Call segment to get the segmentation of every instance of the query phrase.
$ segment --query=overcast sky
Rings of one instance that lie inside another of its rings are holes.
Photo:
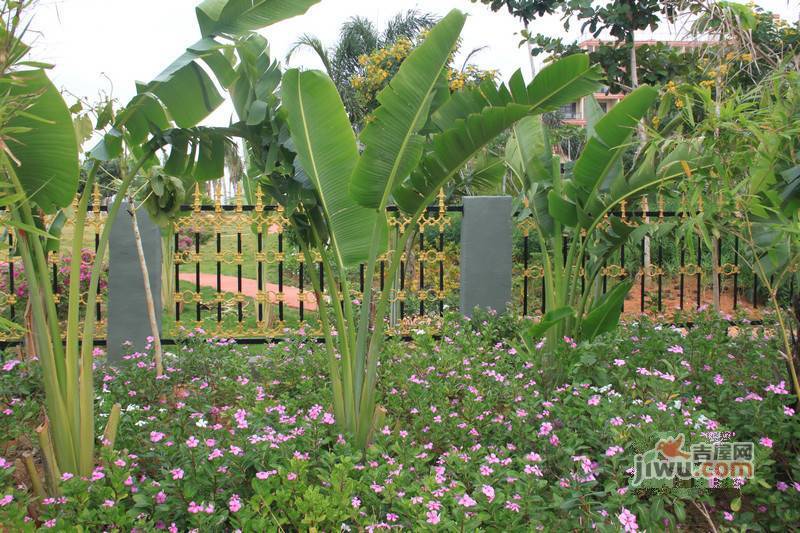
[[[36,32],[35,57],[56,65],[51,75],[58,87],[94,102],[101,92],[111,93],[124,104],[135,92],[134,81],[149,81],[200,37],[193,9],[199,0],[39,0],[34,9],[32,27]],[[263,31],[270,41],[274,57],[282,61],[293,41],[302,33],[316,34],[327,45],[334,43],[340,26],[349,16],[358,15],[369,17],[381,30],[388,18],[400,11],[419,8],[442,16],[453,7],[470,14],[462,35],[464,52],[483,45],[488,48],[472,59],[479,67],[498,69],[504,80],[520,67],[528,78],[531,71],[524,47],[519,47],[521,22],[504,12],[494,13],[485,5],[464,0],[323,0],[304,15],[272,26]],[[757,0],[758,4],[792,21],[800,18],[800,3],[796,0]],[[556,16],[534,22],[530,31],[556,36],[564,33]],[[300,53],[293,56],[290,66],[322,68],[313,53]],[[212,116],[210,123],[226,124],[232,109],[226,105]],[[655,35],[645,31],[636,38],[665,37],[677,32],[676,28],[664,27]],[[581,37],[574,28],[571,37]]]

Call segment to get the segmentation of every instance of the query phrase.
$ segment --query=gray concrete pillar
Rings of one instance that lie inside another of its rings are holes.
[[[461,275],[460,284],[461,312],[470,317],[475,307],[493,309],[499,312],[505,312],[511,300],[512,244],[512,198],[508,196],[486,196],[463,198],[464,210],[461,231]]]
[[[119,361],[122,356],[133,351],[142,351],[151,332],[147,311],[143,280],[127,203],[123,203],[112,226],[109,245],[109,269],[107,329],[107,341],[108,361],[113,362]],[[157,321],[160,326],[162,309],[161,296],[162,251],[160,229],[151,221],[145,209],[139,209],[136,213],[148,270],[148,275],[157,315]],[[127,341],[132,343],[131,347],[122,346]]]

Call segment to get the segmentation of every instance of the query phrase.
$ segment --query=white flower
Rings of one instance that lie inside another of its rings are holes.
[[[200,428],[206,428],[208,425],[207,421],[201,418],[200,420],[199,418],[195,424],[195,425]]]

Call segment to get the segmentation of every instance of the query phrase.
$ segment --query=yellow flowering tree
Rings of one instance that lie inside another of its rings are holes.
[[[350,83],[355,92],[359,105],[369,113],[378,106],[376,95],[385,88],[408,56],[424,38],[427,32],[422,31],[417,41],[403,36],[389,45],[379,48],[368,54],[363,54],[358,59],[360,70],[350,78]],[[446,79],[451,93],[465,88],[474,87],[487,80],[494,80],[497,76],[497,70],[482,70],[472,64],[466,63],[459,68],[454,67],[454,56],[458,51],[457,47],[450,56],[446,70]],[[366,122],[371,119],[367,115]],[[474,54],[470,53],[468,58]]]

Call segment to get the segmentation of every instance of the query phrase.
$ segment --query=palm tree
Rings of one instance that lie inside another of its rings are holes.
[[[368,111],[362,102],[357,99],[355,91],[351,84],[351,79],[360,72],[363,67],[359,63],[359,58],[376,50],[390,45],[402,38],[414,40],[422,32],[432,27],[439,20],[435,15],[415,10],[408,10],[397,14],[388,21],[384,30],[380,32],[370,20],[359,16],[351,17],[342,25],[337,42],[330,49],[324,45],[319,38],[311,34],[303,34],[293,44],[286,56],[287,64],[296,51],[303,48],[311,49],[320,59],[326,71],[335,84],[353,124],[361,124]]]

